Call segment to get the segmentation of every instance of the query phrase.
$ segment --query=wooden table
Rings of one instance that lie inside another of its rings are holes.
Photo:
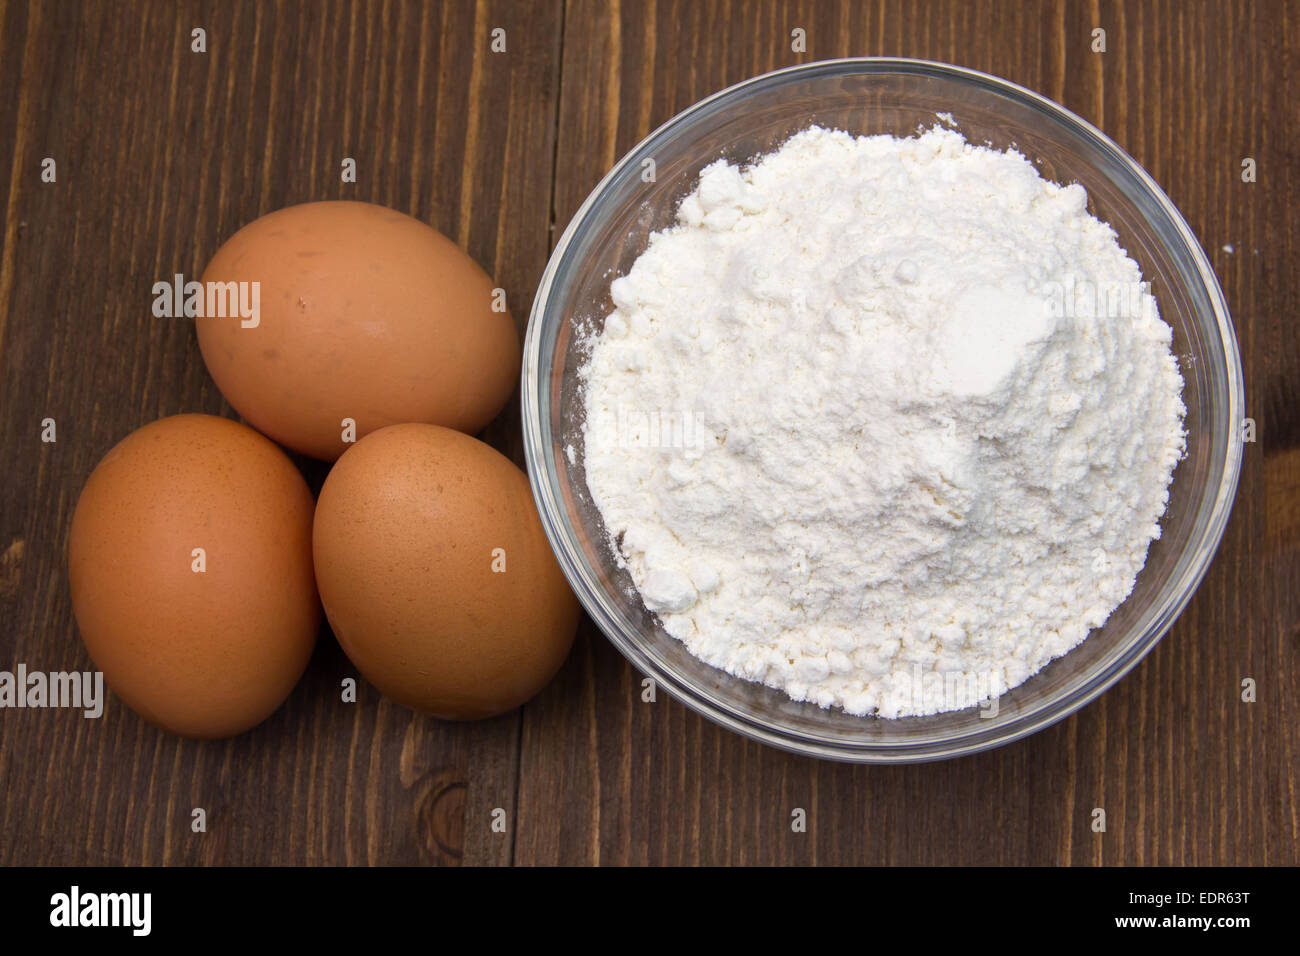
[[[289,702],[263,726],[233,741],[199,744],[160,733],[113,699],[99,721],[68,711],[0,710],[0,863],[338,864],[757,863],[1295,863],[1300,814],[1300,422],[1295,128],[1300,14],[1295,3],[715,3],[709,2],[199,3],[168,0],[133,4],[0,1],[0,164],[6,207],[0,256],[0,420],[3,430],[3,508],[0,514],[0,669],[81,670],[91,667],[72,620],[64,560],[70,516],[82,483],[107,448],[140,424],[183,410],[233,415],[204,370],[191,323],[151,316],[151,283],[179,272],[196,276],[221,242],[254,217],[294,202],[345,197],[384,203],[428,221],[463,245],[504,286],[521,327],[554,239],[601,175],[651,129],[710,92],[775,67],[848,55],[898,55],[948,61],[1000,75],[1048,95],[1104,129],[1156,177],[1185,215],[1214,262],[1236,322],[1258,442],[1247,446],[1238,500],[1217,561],[1177,625],[1135,672],[1079,714],[1027,740],[973,758],[900,768],[823,764],[747,743],[667,699],[641,703],[639,677],[588,622],[555,683],[518,713],[463,726],[416,716],[364,685],[357,705],[340,702],[339,680],[355,673],[328,633]],[[492,442],[522,461],[515,406],[488,431]],[[807,833],[791,832],[791,809],[807,810]],[[207,833],[191,832],[192,808],[207,810]],[[1092,808],[1107,809],[1107,832],[1091,832]],[[357,160],[357,182],[339,181],[344,157]],[[57,443],[40,441],[43,418],[57,420]],[[1257,182],[1242,183],[1242,158],[1256,159]],[[1240,701],[1244,677],[1257,681],[1257,702]],[[206,53],[192,52],[192,29],[206,30]],[[56,183],[41,181],[44,158],[56,160]],[[494,29],[505,29],[506,52],[491,52]],[[806,53],[791,50],[794,29],[806,31]],[[1106,29],[1106,52],[1092,52],[1096,27]]]

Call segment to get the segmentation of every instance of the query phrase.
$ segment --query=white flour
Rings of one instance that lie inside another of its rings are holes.
[[[628,274],[610,287],[615,309],[591,344],[585,380],[585,468],[590,492],[646,606],[699,658],[732,674],[783,689],[794,699],[889,717],[957,709],[1003,693],[1078,644],[1129,595],[1166,504],[1171,473],[1184,449],[1182,383],[1170,346],[1171,332],[1111,228],[1088,215],[1084,189],[1047,183],[1020,154],[970,146],[956,131],[935,129],[914,138],[860,137],[813,127],[747,169],[716,162],[681,205],[676,226],[655,236]]]

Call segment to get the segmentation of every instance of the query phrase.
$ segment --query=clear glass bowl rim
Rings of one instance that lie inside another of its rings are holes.
[[[1204,250],[1180,212],[1146,171],[1104,133],[1063,106],[1018,84],[972,69],[935,61],[886,57],[855,57],[811,62],[774,71],[739,82],[702,99],[665,122],[628,151],[600,181],[574,215],[551,253],[532,305],[524,343],[521,398],[524,447],[528,475],[543,527],[562,569],[588,615],[633,666],[695,712],[743,737],[801,755],[857,763],[906,763],[939,760],[984,751],[1016,741],[1068,717],[1103,693],[1130,671],[1170,629],[1203,579],[1223,537],[1239,481],[1242,453],[1240,430],[1244,415],[1243,377],[1238,343],[1224,296]],[[720,103],[803,77],[863,74],[908,74],[962,81],[989,89],[1044,114],[1047,120],[1069,128],[1116,161],[1162,210],[1194,263],[1204,292],[1214,308],[1215,325],[1226,360],[1227,399],[1216,418],[1228,413],[1226,455],[1218,488],[1206,487],[1215,496],[1203,534],[1188,544],[1197,551],[1179,579],[1166,588],[1163,605],[1146,630],[1136,634],[1118,656],[1059,699],[1045,701],[998,728],[930,743],[911,741],[848,744],[795,733],[749,715],[661,665],[641,647],[641,638],[607,599],[602,586],[588,575],[565,511],[557,495],[548,412],[542,405],[542,384],[551,378],[551,369],[539,368],[545,334],[557,335],[563,314],[546,323],[556,279],[577,236],[623,171],[689,118]]]

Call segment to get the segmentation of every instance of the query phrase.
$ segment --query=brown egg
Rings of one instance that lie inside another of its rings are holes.
[[[453,720],[488,717],[515,708],[538,692],[555,674],[572,646],[579,608],[547,542],[525,475],[503,455],[472,437],[438,426],[406,423],[375,431],[346,452],[332,469],[320,494],[314,528],[314,557],[324,610],[343,649],[366,678],[388,697],[417,710]]]
[[[158,726],[184,736],[211,739],[232,736],[259,724],[285,700],[309,662],[321,621],[311,562],[312,495],[301,475],[280,449],[246,425],[209,415],[177,415],[141,427],[112,448],[89,477],[77,503],[70,534],[69,565],[72,602],[82,639],[106,682],[127,705]]]
[[[280,443],[313,457],[333,461],[357,438],[388,424],[426,421],[473,433],[481,429],[502,409],[518,380],[521,354],[517,331],[507,311],[494,311],[493,283],[482,269],[455,244],[424,223],[384,206],[333,200],[292,206],[267,215],[242,228],[219,249],[203,275],[203,283],[258,282],[256,318],[206,316],[195,321],[205,364],[225,398],[250,424]],[[249,284],[246,301],[254,302]]]

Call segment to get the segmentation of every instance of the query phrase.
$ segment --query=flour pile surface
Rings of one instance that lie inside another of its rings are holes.
[[[610,291],[615,308],[592,338],[583,370],[587,487],[645,605],[700,660],[822,706],[887,717],[960,709],[1013,687],[1084,640],[1129,595],[1164,511],[1172,473],[1184,450],[1182,379],[1154,299],[1111,228],[1088,214],[1084,188],[1051,184],[1020,154],[972,146],[956,131],[936,128],[912,138],[863,137],[812,127],[747,168],[715,162],[680,206],[677,225],[660,233]]]

